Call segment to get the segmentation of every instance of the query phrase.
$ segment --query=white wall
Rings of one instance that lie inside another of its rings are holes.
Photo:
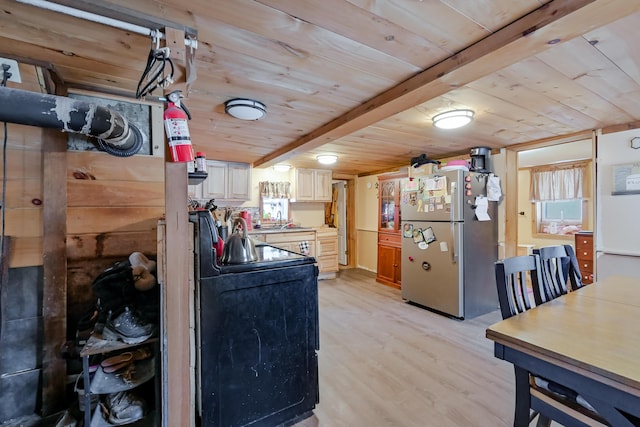
[[[599,136],[597,144],[597,155],[596,204],[596,279],[601,280],[610,275],[616,274],[640,277],[640,226],[639,222],[640,194],[618,195],[612,195],[613,181],[613,165],[636,163],[640,171],[640,149],[634,149],[630,147],[631,138],[640,137],[640,130],[632,130]]]

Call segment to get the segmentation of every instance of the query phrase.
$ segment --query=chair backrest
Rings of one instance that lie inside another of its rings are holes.
[[[534,287],[534,296],[536,304],[538,305],[558,297],[567,293],[569,289],[567,285],[570,284],[570,289],[574,290],[583,286],[577,260],[573,248],[569,245],[558,245],[534,249],[533,252],[539,255],[542,275],[541,278],[541,283]]]
[[[503,259],[495,263],[495,272],[499,303],[503,320],[528,310],[532,307],[528,294],[527,285],[527,276],[530,276],[533,286],[537,285],[541,274],[539,258],[538,255],[529,255],[525,256],[519,256]]]
[[[582,281],[582,276],[577,258],[574,249],[571,245],[563,245],[567,254],[569,258],[569,269],[568,267],[569,282],[571,285],[571,289],[574,290],[578,289],[584,286],[584,284]]]

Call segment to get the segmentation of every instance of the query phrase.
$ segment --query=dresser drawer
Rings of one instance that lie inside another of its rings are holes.
[[[578,264],[582,275],[592,274],[593,272],[593,261],[590,259],[586,260],[578,258]]]
[[[583,247],[577,247],[575,251],[576,253],[576,258],[579,260],[592,260],[593,258],[593,247],[591,246],[585,247],[587,246]]]
[[[589,234],[590,235],[584,234],[575,234],[575,244],[576,254],[578,251],[589,250],[592,254],[593,246],[593,236]]]
[[[378,233],[378,243],[384,245],[397,247],[401,247],[401,236],[398,234],[392,234]]]

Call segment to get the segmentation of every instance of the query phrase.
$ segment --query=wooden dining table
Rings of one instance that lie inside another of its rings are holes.
[[[495,357],[513,363],[516,369],[516,405],[514,426],[525,426],[529,424],[529,408],[536,409],[565,425],[599,425],[589,418],[582,418],[582,422],[566,417],[565,407],[557,405],[544,394],[533,393],[529,386],[529,374],[545,378],[573,389],[587,401],[607,423],[613,426],[640,426],[640,278],[610,276],[603,280],[576,290],[532,309],[492,325],[486,329],[486,337],[495,342]],[[579,418],[581,414],[574,411],[573,415]]]

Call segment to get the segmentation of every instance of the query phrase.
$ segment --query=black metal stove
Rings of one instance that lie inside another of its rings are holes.
[[[195,211],[190,218],[195,223],[197,326],[198,346],[197,377],[199,381],[198,415],[201,426],[275,426],[308,417],[318,401],[318,368],[316,352],[319,348],[317,278],[318,272],[314,258],[266,245],[257,246],[258,261],[234,265],[217,265],[215,247],[218,237],[209,211]]]

